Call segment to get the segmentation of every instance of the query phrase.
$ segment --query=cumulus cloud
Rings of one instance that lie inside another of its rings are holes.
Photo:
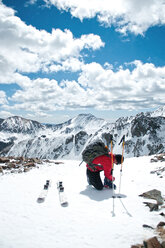
[[[41,111],[41,112],[45,111],[50,112],[48,111],[62,110],[66,108],[71,109],[85,107],[87,106],[87,94],[86,90],[81,87],[76,81],[64,81],[59,84],[56,80],[50,80],[46,78],[43,79],[39,78],[31,81],[26,88],[17,91],[9,100],[16,103],[11,107],[14,109],[24,109],[36,112]],[[89,101],[90,103],[90,98]]]
[[[98,106],[103,109],[125,109],[148,108],[153,107],[157,104],[164,104],[165,84],[165,67],[156,67],[151,63],[143,63],[139,61],[135,61],[131,64],[135,65],[133,70],[120,68],[115,72],[111,69],[105,69],[100,65],[96,63],[92,63],[88,65],[84,65],[83,70],[78,80],[79,84],[88,88],[95,92],[95,99],[100,103]]]
[[[22,73],[34,73],[43,70],[43,71],[60,70],[58,69],[64,70],[68,68],[67,63],[68,60],[77,61],[81,58],[81,53],[83,49],[91,49],[95,50],[105,45],[104,44],[98,35],[91,34],[87,35],[83,35],[79,38],[74,38],[70,30],[61,31],[60,29],[52,29],[51,34],[44,30],[38,30],[34,27],[30,25],[26,25],[21,19],[16,16],[14,10],[4,5],[0,2],[0,47],[0,83],[4,83],[9,82],[9,77],[15,78],[14,77],[13,73],[17,72]],[[59,63],[60,67],[57,67]],[[77,68],[79,69],[79,65]]]
[[[84,65],[83,61],[78,60],[80,59],[74,58],[70,58],[66,59],[67,60],[61,62],[61,63],[50,65],[49,68],[45,68],[45,71],[55,72],[62,71],[76,72],[81,70],[82,66]]]
[[[92,63],[83,65],[77,81],[73,80],[73,81],[64,80],[59,83],[55,80],[51,80],[46,78],[43,79],[39,78],[35,80],[29,80],[28,84],[22,89],[17,91],[9,100],[13,102],[13,106],[8,108],[30,110],[36,113],[41,113],[67,109],[76,109],[93,108],[103,110],[128,109],[149,108],[154,107],[157,105],[164,104],[165,86],[165,67],[156,67],[151,63],[143,63],[139,61],[132,62],[133,67],[132,71],[128,68],[124,69],[121,67],[116,71],[115,71],[109,67],[103,67],[97,63]]]
[[[137,35],[138,34],[143,34],[146,30],[152,26],[159,25],[165,25],[165,0],[149,0],[145,1],[141,0],[118,0],[114,1],[104,0],[75,0],[44,0],[48,6],[54,5],[58,8],[66,11],[70,11],[71,15],[78,18],[82,21],[85,18],[93,18],[97,16],[99,22],[104,25],[109,26],[114,25],[117,31],[122,32],[120,33],[125,34],[129,31]]]
[[[4,117],[4,119],[9,117],[12,116],[13,116],[13,114],[7,111],[0,111],[0,115],[3,120]]]
[[[0,91],[0,105],[7,104],[7,102],[6,93],[4,91]]]

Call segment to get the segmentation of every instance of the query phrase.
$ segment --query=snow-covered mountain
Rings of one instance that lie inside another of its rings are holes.
[[[161,107],[154,111],[150,114],[153,118],[154,117],[160,116],[165,117],[165,106],[164,106],[162,107]]]
[[[6,132],[17,133],[22,133],[29,134],[34,133],[40,129],[42,129],[45,127],[39,123],[40,122],[30,120],[17,116],[12,116],[14,117],[10,117],[4,120],[1,119],[0,124],[0,131]]]
[[[125,149],[125,156],[130,157],[155,154],[165,152],[165,139],[164,135],[165,131],[165,108],[160,108],[159,110],[149,113],[140,113],[136,116],[120,118],[114,123],[109,123],[102,119],[96,117],[90,114],[81,114],[74,118],[64,123],[56,125],[51,125],[41,124],[35,121],[29,120],[19,117],[14,116],[0,121],[0,154],[4,156],[18,156],[33,157],[53,159],[61,158],[70,159],[81,159],[81,154],[84,148],[91,142],[97,139],[100,139],[107,143],[108,141],[109,134],[112,134],[114,139],[114,152],[121,153],[121,144],[119,147],[119,143],[124,134],[126,136]]]

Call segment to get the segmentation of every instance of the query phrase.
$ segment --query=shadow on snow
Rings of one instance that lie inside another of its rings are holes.
[[[97,190],[91,186],[88,185],[85,190],[81,191],[80,194],[87,196],[92,200],[98,201],[102,201],[110,198],[124,198],[127,196],[122,194],[116,193],[114,191],[114,195],[113,193],[113,190],[109,189]]]

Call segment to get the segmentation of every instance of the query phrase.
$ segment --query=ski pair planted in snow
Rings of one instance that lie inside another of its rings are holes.
[[[63,183],[62,181],[58,181],[57,183],[57,187],[59,194],[59,199],[61,206],[67,206],[68,204],[67,198],[65,193],[64,190]],[[43,189],[40,194],[37,200],[38,203],[40,203],[44,202],[47,196],[48,192],[51,182],[50,180],[46,180],[46,184],[45,184]]]

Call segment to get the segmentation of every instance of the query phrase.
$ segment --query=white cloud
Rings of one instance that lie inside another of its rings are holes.
[[[92,91],[93,97],[98,104],[95,108],[106,109],[124,109],[149,108],[154,106],[158,104],[164,104],[165,102],[164,98],[165,90],[165,67],[156,67],[150,63],[143,64],[139,61],[135,61],[134,64],[135,67],[132,71],[128,69],[124,69],[120,68],[116,73],[111,69],[105,69],[96,63],[92,63],[88,65],[84,65],[83,70],[78,80],[79,84],[83,86]]]
[[[48,70],[52,72],[65,71],[76,72],[81,70],[81,69],[84,64],[83,62],[76,58],[70,58],[66,59],[67,60],[61,62],[61,63],[50,65],[49,68],[46,68],[45,71],[49,71],[47,70],[50,69]]]
[[[6,92],[5,94],[5,92],[0,90],[0,105],[7,104]]]
[[[139,61],[133,61],[134,68],[132,70],[128,69],[119,68],[117,72],[110,68],[103,68],[100,64],[94,63],[87,64],[82,66],[82,70],[77,81],[73,81],[63,80],[60,84],[56,80],[52,80],[45,78],[43,79],[39,78],[35,80],[27,80],[27,84],[25,83],[23,89],[16,92],[9,100],[13,102],[13,107],[8,106],[8,110],[13,109],[31,111],[34,113],[46,113],[48,114],[56,110],[61,110],[72,109],[77,110],[91,108],[103,110],[126,109],[150,108],[158,105],[165,104],[164,96],[165,94],[165,67],[156,67],[151,63],[143,63]]]
[[[32,5],[36,3],[38,1],[36,0],[28,0],[25,4],[25,6]]]
[[[67,11],[70,11],[71,15],[78,18],[82,21],[85,18],[93,18],[97,16],[99,22],[104,25],[109,26],[114,25],[117,31],[121,32],[121,33],[125,34],[129,31],[135,34],[143,34],[146,30],[152,26],[159,25],[165,25],[165,1],[163,0],[117,0],[113,1],[105,0],[66,0],[43,0],[49,5],[54,5],[60,9]]]
[[[24,72],[29,73],[33,72],[37,72],[41,70],[49,71],[51,65],[51,69],[55,63],[55,66],[60,65],[58,69],[65,70],[66,65],[62,66],[61,65],[65,61],[72,60],[73,62],[74,59],[78,61],[81,57],[81,53],[83,49],[90,49],[94,50],[98,49],[104,45],[99,36],[91,34],[87,35],[83,35],[79,38],[74,38],[72,33],[68,30],[62,31],[59,29],[53,29],[51,33],[49,33],[44,30],[38,30],[30,25],[26,25],[20,18],[16,17],[13,9],[7,7],[0,2],[0,47],[0,83],[10,83],[9,78],[13,77],[13,73],[18,72],[20,73]]]
[[[9,118],[7,117],[13,116],[13,114],[7,111],[0,111],[0,115],[2,119]]]
[[[36,80],[31,81],[28,85],[29,86],[23,89],[25,90],[19,90],[8,100],[15,102],[16,104],[11,108],[16,109],[23,109],[32,111],[37,112],[61,110],[66,108],[70,109],[75,108],[80,108],[85,105],[86,107],[87,94],[85,90],[76,83],[78,82],[72,81],[63,81],[60,85],[54,80],[50,80],[45,78],[43,79],[39,78]]]

